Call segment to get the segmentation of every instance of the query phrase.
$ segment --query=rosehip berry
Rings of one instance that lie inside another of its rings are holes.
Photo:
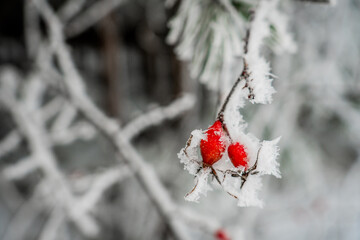
[[[223,229],[220,229],[216,231],[215,236],[216,240],[230,240],[230,239],[227,234]]]
[[[222,124],[218,119],[212,126],[207,129],[206,133],[207,139],[205,139],[201,140],[200,145],[200,149],[203,160],[204,167],[205,166],[210,166],[217,162],[222,156],[225,150],[225,145],[221,138],[224,134],[222,126]]]
[[[248,167],[248,163],[247,154],[243,145],[237,142],[236,143],[232,143],[228,148],[228,154],[231,161],[235,167],[243,166],[245,169]]]

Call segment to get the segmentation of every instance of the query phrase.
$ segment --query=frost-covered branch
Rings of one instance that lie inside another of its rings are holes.
[[[39,42],[41,37],[40,34],[40,25],[39,16],[31,0],[29,1],[25,1],[24,4],[24,13],[25,37],[25,41],[27,52],[27,54],[31,57],[35,56],[39,46]]]
[[[32,172],[39,167],[39,165],[37,161],[30,156],[23,159],[21,159],[16,163],[9,166],[3,169],[2,172],[5,178],[9,180],[15,180],[20,179],[24,177],[28,174]]]
[[[72,37],[81,33],[96,23],[116,8],[122,4],[127,0],[99,0],[87,9],[80,15],[70,22],[66,29],[66,36],[68,37]]]
[[[115,184],[132,175],[131,171],[126,165],[121,167],[111,168],[101,173],[94,177],[93,182],[90,189],[82,196],[78,203],[78,211],[88,212],[92,211],[95,205],[99,200],[107,189]]]
[[[60,19],[63,23],[67,23],[70,20],[80,12],[87,1],[85,0],[67,0],[61,7],[58,11],[57,13]]]
[[[79,139],[88,140],[94,137],[96,133],[95,129],[91,125],[84,121],[77,121],[76,123],[72,124],[77,114],[76,109],[72,105],[68,104],[64,104],[64,105],[51,127],[51,137],[54,144],[68,144],[74,141]]]
[[[122,133],[129,139],[131,139],[138,134],[151,126],[157,125],[168,119],[174,119],[182,113],[189,110],[193,107],[195,103],[195,98],[191,95],[187,94],[174,101],[169,105],[165,107],[159,107],[141,115],[133,120],[123,128]]]
[[[2,139],[1,138],[0,147],[0,158],[13,151],[17,148],[20,143],[22,138],[21,137],[18,131],[14,130],[7,135],[7,136]]]
[[[62,108],[65,103],[64,99],[61,97],[55,97],[55,98],[46,103],[44,106],[40,107],[37,113],[36,112],[38,118],[45,122],[49,120],[55,116],[60,112]]]
[[[16,149],[19,145],[21,143],[22,137],[18,129],[14,129],[5,137],[1,140],[0,145],[0,158],[12,151]],[[36,114],[38,119],[39,118],[41,119],[45,122],[57,114],[60,110],[63,103],[63,100],[60,98],[56,98],[45,105],[44,107],[40,108]]]
[[[56,239],[57,234],[59,229],[61,225],[64,221],[65,220],[65,216],[63,212],[60,209],[56,208],[52,210],[52,211],[49,218],[44,226],[42,231],[39,237],[39,240],[52,240]]]
[[[29,57],[33,57],[35,56],[38,49],[41,37],[40,25],[40,21],[39,14],[38,14],[32,1],[25,1],[24,4],[24,18],[25,38],[25,42],[27,53]]]
[[[64,176],[57,165],[56,158],[50,149],[50,147],[46,138],[46,134],[41,126],[41,123],[37,122],[31,115],[26,108],[25,105],[16,101],[14,96],[6,92],[7,89],[3,87],[0,97],[1,97],[1,103],[10,111],[29,144],[33,157],[37,162],[39,166],[43,171],[47,178],[58,185],[59,196],[61,196],[61,204],[68,215],[81,230],[85,235],[92,236],[96,235],[99,230],[94,220],[88,214],[74,215],[75,211],[74,207],[76,200],[72,194],[65,177]]]

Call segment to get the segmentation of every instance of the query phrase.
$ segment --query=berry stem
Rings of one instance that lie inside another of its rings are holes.
[[[225,125],[224,120],[224,113],[229,102],[232,96],[239,84],[242,80],[246,80],[249,78],[248,67],[245,57],[243,61],[244,63],[244,68],[241,74],[236,81],[231,89],[224,102],[218,114],[217,119],[224,125]],[[242,88],[246,88],[248,84],[246,83],[244,87]]]
[[[229,102],[231,98],[238,86],[241,81],[244,80],[246,82],[243,88],[247,88],[249,89],[249,93],[248,98],[250,99],[254,99],[253,89],[249,86],[249,78],[250,74],[248,71],[248,65],[245,56],[248,52],[248,47],[251,29],[250,25],[246,31],[246,35],[244,39],[244,45],[243,70],[242,72],[235,82],[227,96],[223,104],[218,113],[217,118],[222,124],[225,131],[228,135],[231,138],[224,121],[224,113]],[[250,12],[250,23],[251,23],[254,17],[255,12],[252,9]],[[225,5],[225,8],[229,11],[227,7]]]
[[[217,118],[222,124],[224,130],[231,140],[232,140],[229,132],[224,121],[224,113],[229,102],[232,96],[237,88],[239,84],[242,80],[245,80],[246,82],[243,88],[247,88],[249,89],[249,93],[248,97],[249,99],[253,99],[254,97],[253,93],[252,88],[249,87],[248,81],[249,77],[248,67],[245,57],[243,61],[244,63],[244,68],[241,74],[236,81],[231,89],[224,102],[219,112],[218,113]]]

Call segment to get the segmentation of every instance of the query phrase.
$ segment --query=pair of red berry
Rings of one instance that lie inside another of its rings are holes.
[[[211,166],[215,163],[220,160],[224,153],[226,148],[225,144],[222,138],[224,138],[225,134],[224,131],[223,126],[220,120],[216,120],[214,124],[207,129],[206,133],[207,139],[201,140],[200,145],[200,149],[203,160],[204,167],[207,166]],[[232,163],[236,168],[243,167],[247,170],[248,164],[248,159],[247,154],[243,145],[238,142],[229,144],[231,145],[228,148],[228,155]]]

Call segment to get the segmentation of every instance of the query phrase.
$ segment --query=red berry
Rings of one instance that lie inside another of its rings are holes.
[[[216,240],[230,240],[229,236],[227,234],[223,229],[220,229],[215,232],[215,236]]]
[[[225,150],[225,145],[221,138],[224,134],[222,126],[222,124],[218,119],[212,126],[207,129],[206,133],[207,139],[205,140],[206,139],[201,140],[200,145],[200,149],[203,160],[204,166],[209,165],[207,166],[212,165],[218,161],[222,156]]]
[[[248,166],[248,161],[247,154],[243,145],[237,142],[236,143],[232,143],[228,148],[228,154],[231,161],[235,167],[237,167],[241,166],[245,168],[245,170]]]

